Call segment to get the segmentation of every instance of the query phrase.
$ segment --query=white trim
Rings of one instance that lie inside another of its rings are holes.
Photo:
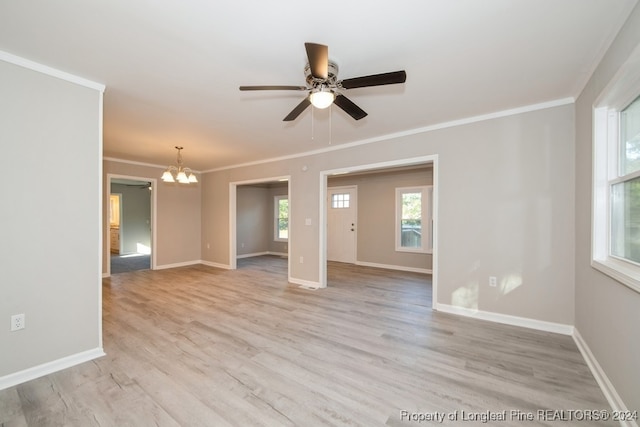
[[[279,204],[280,200],[287,200],[287,204],[289,200],[289,194],[285,195],[273,195],[274,207],[274,223],[273,221],[274,233],[273,238],[275,242],[288,243],[288,238],[282,238],[278,237],[280,220],[279,213]],[[288,211],[286,220],[288,221],[290,216],[290,211],[288,205],[287,206]],[[289,226],[287,222],[287,236],[289,232]]]
[[[597,270],[632,289],[640,294],[640,279],[637,274],[638,268],[637,266],[633,266],[629,263],[610,257],[606,259],[595,259],[591,261],[591,266]]]
[[[613,411],[627,411],[628,409],[619,395],[611,382],[593,354],[586,342],[582,337],[578,330],[574,328],[573,339],[597,382],[611,407]],[[620,421],[620,425],[624,427],[638,427],[638,425],[635,421],[631,420],[629,421]]]
[[[383,264],[370,262],[356,261],[355,265],[361,266],[377,268],[393,270],[401,271],[412,272],[427,274],[432,274],[432,270],[430,269],[410,267],[395,265]]]
[[[610,196],[612,183],[619,182],[618,159],[618,126],[619,113],[638,97],[640,90],[640,46],[637,46],[599,95],[593,105],[592,118],[592,193],[591,216],[591,266],[597,270],[635,291],[640,293],[640,267],[631,263],[617,259],[611,255],[611,205]],[[624,179],[628,179],[631,175],[625,175]]]
[[[267,255],[270,253],[267,251],[263,251],[265,252],[248,253],[250,254],[237,255],[236,258],[239,259],[249,258],[254,257]]]
[[[278,256],[285,258],[289,255],[286,253],[267,251],[262,251],[264,252],[259,252],[241,255],[237,255],[237,259],[240,259],[254,257],[269,255]]]
[[[204,261],[200,260],[195,260],[191,261],[188,261],[176,263],[160,265],[155,266],[155,270],[161,270],[175,268],[188,266],[200,264],[204,264]]]
[[[278,161],[288,160],[351,148],[357,146],[399,138],[454,127],[500,118],[541,110],[567,105],[575,103],[575,97],[567,97],[546,102],[524,106],[520,107],[451,121],[389,134],[343,144],[338,144],[315,150],[250,162],[206,170],[201,173],[207,173],[258,165]]]
[[[430,213],[431,207],[429,198],[431,185],[421,185],[420,186],[398,187],[395,188],[395,224],[394,228],[395,236],[395,252],[427,254],[432,254],[431,241],[431,217]],[[421,223],[426,226],[422,227],[421,247],[408,247],[402,246],[402,209],[403,205],[402,200],[402,196],[406,193],[420,193],[421,197]]]
[[[319,282],[304,280],[305,279],[300,279],[294,278],[290,276],[288,279],[288,282],[294,284],[300,285],[302,287],[307,289],[311,289],[315,290],[324,287],[322,286],[321,286]]]
[[[128,164],[139,166],[149,167],[161,169],[166,169],[168,165],[160,165],[149,163],[129,160],[116,158],[112,157],[104,157],[103,160],[119,163],[123,163]],[[200,174],[203,172],[196,170],[192,169],[192,173]]]
[[[544,321],[528,318],[478,310],[438,303],[435,309],[442,312],[494,322],[504,324],[528,328],[548,332],[556,333],[566,335],[573,335],[575,326],[564,324]]]
[[[0,378],[0,390],[15,386],[37,378],[57,372],[80,364],[106,355],[102,347],[98,347],[93,349],[78,353],[55,360],[1,377]]]
[[[105,85],[53,68],[12,54],[4,51],[0,51],[0,60],[35,71],[73,83],[78,85],[97,90],[101,92],[105,92]]]
[[[200,260],[199,263],[206,266],[223,269],[230,270],[232,269],[230,265],[226,264],[215,263],[210,261]]]
[[[104,199],[103,195],[104,187],[103,149],[104,145],[103,137],[104,119],[104,92],[100,90],[99,94],[98,117],[98,159],[97,163],[98,177],[98,186],[97,190],[98,198],[98,238],[99,242],[98,247],[98,278],[97,282],[98,304],[97,316],[98,334],[98,344],[99,348],[103,348],[103,303],[102,280],[100,276],[104,277],[103,267],[104,259],[104,224],[105,224],[103,212],[104,208]],[[109,261],[106,274],[109,275],[110,262]],[[108,240],[110,237],[110,231],[107,231]]]
[[[268,250],[267,255],[279,256],[283,258],[288,258],[288,253],[278,252],[269,251]]]

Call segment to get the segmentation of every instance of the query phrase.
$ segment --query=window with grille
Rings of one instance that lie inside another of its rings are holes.
[[[432,233],[431,198],[431,186],[422,186],[418,187],[405,187],[396,189],[396,250],[407,252],[431,252],[432,248],[432,241],[431,237]]]
[[[274,200],[275,212],[275,241],[288,241],[289,223],[289,205],[288,196],[275,196]]]

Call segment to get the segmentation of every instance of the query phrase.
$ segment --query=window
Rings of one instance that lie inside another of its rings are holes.
[[[396,189],[396,250],[407,252],[420,252],[422,253],[431,252],[432,247],[431,234],[432,218],[430,210],[431,202],[432,187],[428,186],[422,186],[420,187],[405,187]]]
[[[332,195],[331,202],[331,207],[334,209],[348,209],[350,206],[350,194],[348,193],[343,193],[337,194],[337,193]]]
[[[288,196],[274,196],[275,215],[274,213],[275,221],[275,230],[274,237],[275,241],[288,241],[289,219],[289,209]]]
[[[621,94],[617,100],[615,96],[608,99],[608,105],[599,107],[594,110],[594,183],[593,250],[592,265],[615,279],[640,292],[640,97],[636,97],[634,101],[623,103],[624,98]]]

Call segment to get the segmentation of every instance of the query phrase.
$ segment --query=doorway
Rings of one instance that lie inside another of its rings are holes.
[[[320,195],[319,218],[320,230],[319,248],[320,256],[319,287],[327,287],[327,264],[329,256],[330,233],[329,229],[330,201],[329,197],[331,188],[329,184],[330,178],[333,182],[338,176],[374,173],[394,170],[400,168],[411,168],[427,166],[432,168],[432,184],[431,227],[432,253],[431,264],[432,286],[432,306],[435,307],[437,300],[438,277],[438,176],[438,155],[430,155],[362,165],[345,168],[320,171]],[[358,223],[353,222],[356,226],[354,232],[357,232]],[[422,271],[426,267],[414,270]],[[395,222],[392,217],[390,224]],[[349,182],[342,185],[350,185]],[[362,203],[360,207],[364,209]]]
[[[291,193],[291,185],[290,176],[280,176],[274,177],[229,183],[229,205],[230,211],[229,222],[229,269],[238,269],[238,258],[248,258],[263,255],[286,258],[286,279],[290,281],[290,254],[288,218],[288,214],[291,204],[289,197]],[[286,200],[286,215],[282,218],[278,213],[278,200]],[[265,201],[269,214],[264,213],[264,209],[260,209],[259,194],[267,195]],[[263,222],[266,217],[268,226],[255,229],[256,224]],[[256,235],[265,233],[265,239],[262,245]],[[282,234],[283,229],[278,225],[286,223],[286,233]],[[256,212],[262,212],[257,217],[253,216]]]
[[[327,260],[332,261],[355,264],[356,260],[356,243],[357,239],[356,230],[357,208],[357,186],[347,186],[345,187],[329,187],[327,193]]]
[[[154,212],[155,201],[154,180],[147,178],[109,175],[108,180],[109,199],[108,225],[109,229],[107,234],[109,251],[108,274],[114,274],[133,271],[153,269],[155,263],[154,258],[154,225],[155,221]]]

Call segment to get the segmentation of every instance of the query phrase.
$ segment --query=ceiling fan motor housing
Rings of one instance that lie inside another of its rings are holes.
[[[328,79],[317,79],[312,76],[311,72],[311,68],[309,63],[307,63],[304,70],[305,76],[306,81],[309,88],[315,88],[321,85],[327,86],[331,88],[335,88],[337,84],[338,66],[334,61],[328,60]]]

